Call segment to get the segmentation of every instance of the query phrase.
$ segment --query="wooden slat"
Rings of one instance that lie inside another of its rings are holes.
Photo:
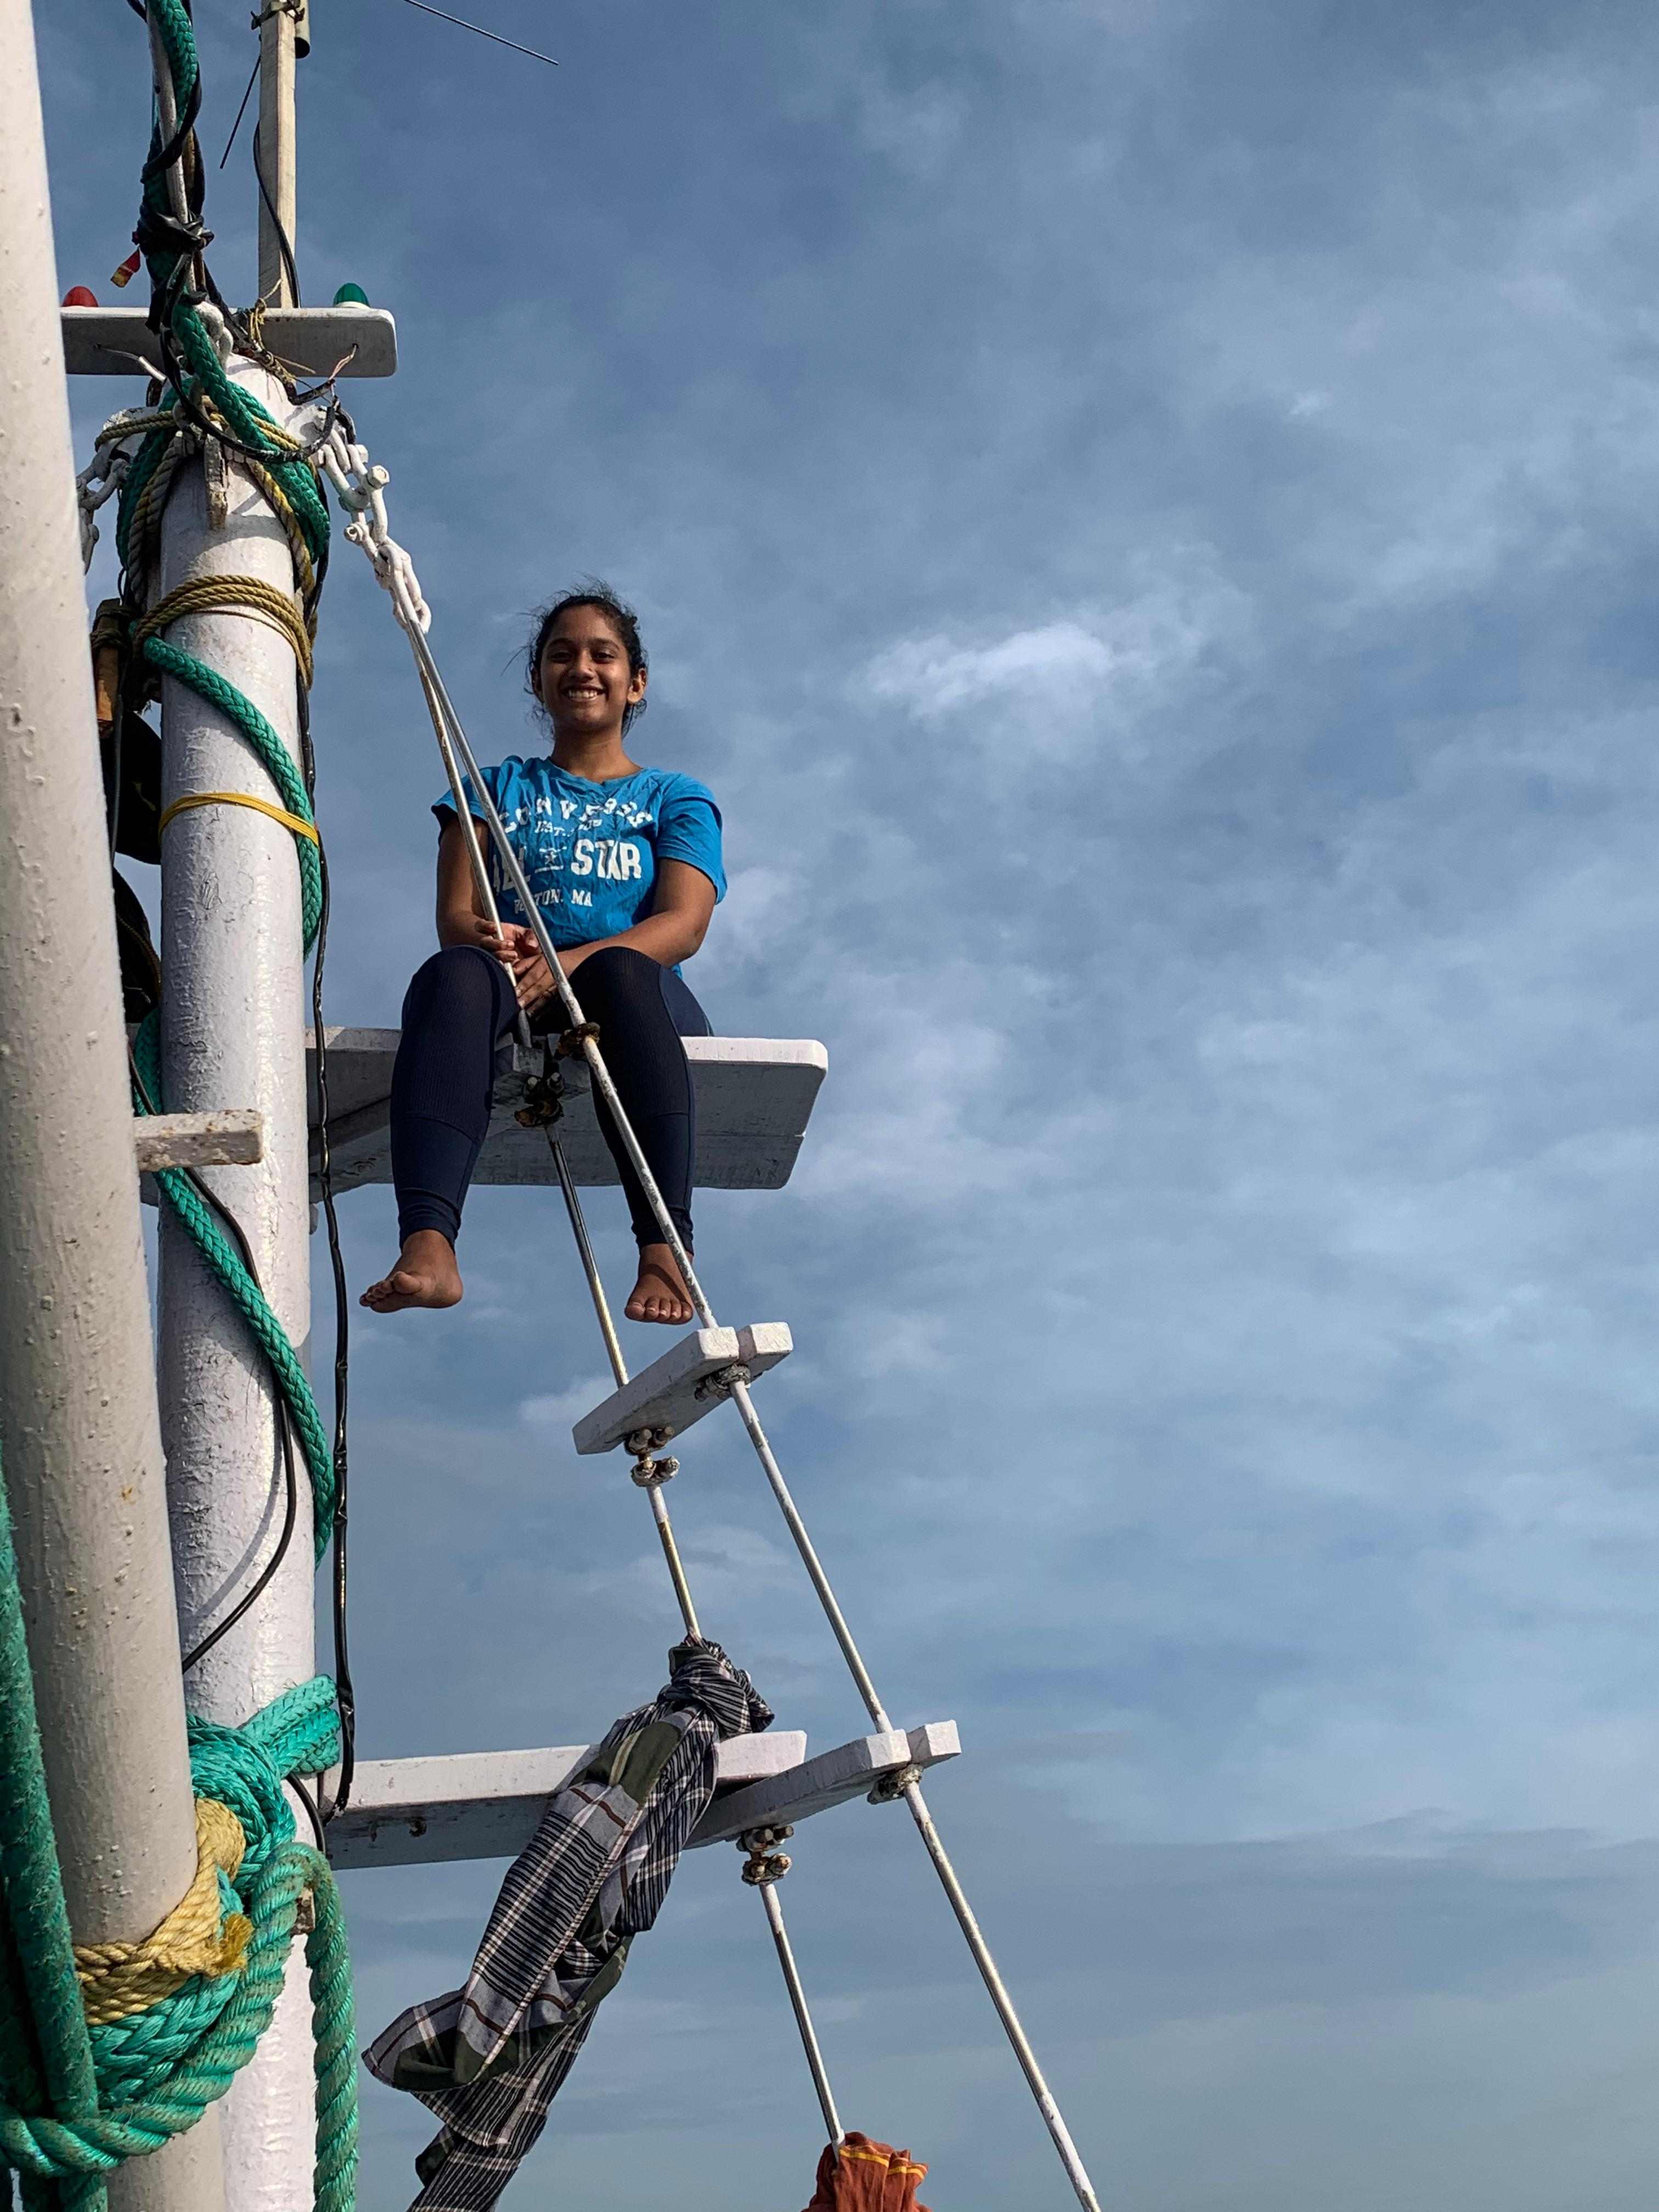
[[[690,1848],[736,1839],[755,1828],[793,1825],[854,1797],[866,1796],[878,1780],[912,1763],[923,1769],[960,1754],[957,1723],[947,1721],[854,1740],[785,1772],[715,1798],[691,1836]]]
[[[134,1118],[134,1146],[137,1167],[142,1173],[151,1173],[159,1169],[255,1164],[263,1158],[263,1114],[256,1109],[226,1109],[139,1116]]]
[[[829,1063],[824,1046],[811,1040],[694,1037],[684,1040],[697,1100],[698,1132],[695,1179],[700,1188],[777,1189],[788,1181]],[[398,1030],[329,1027],[330,1143],[336,1192],[390,1181],[389,1107],[392,1071],[398,1040]],[[513,1116],[523,1101],[525,1080],[540,1068],[538,1051],[497,1079],[495,1108],[474,1179],[478,1183],[538,1188],[557,1182],[544,1133],[519,1127]],[[585,1064],[566,1061],[562,1066],[568,1093],[558,1132],[573,1177],[582,1187],[615,1186],[618,1173],[594,1118]],[[313,1127],[317,1114],[313,1065],[310,1075]],[[312,1196],[319,1198],[313,1135]]]
[[[736,1331],[727,1328],[700,1329],[687,1335],[574,1425],[572,1436],[579,1455],[607,1452],[639,1431],[665,1431],[663,1441],[682,1434],[723,1400],[706,1390],[708,1379],[735,1363],[747,1366],[751,1381],[781,1362],[793,1348],[786,1324],[756,1324]]]
[[[267,309],[263,325],[263,342],[268,349],[311,376],[326,376],[337,368],[342,377],[379,378],[392,375],[398,365],[395,318],[386,309],[348,303],[331,307]],[[143,307],[66,307],[60,311],[66,371],[70,374],[134,375],[142,374],[134,359],[155,366],[159,351]]]
[[[594,1748],[592,1745],[360,1762],[356,1768],[350,1805],[326,1826],[329,1857],[340,1869],[516,1856],[532,1838],[546,1802]],[[719,1785],[738,1786],[799,1765],[807,1740],[799,1731],[774,1730],[721,1743],[717,1749]]]

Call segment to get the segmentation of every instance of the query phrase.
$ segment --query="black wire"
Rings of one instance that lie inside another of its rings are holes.
[[[314,1835],[318,1850],[326,1854],[326,1844],[325,1832],[325,1817],[320,1811],[316,1798],[305,1787],[296,1774],[286,1778],[289,1786],[299,1797],[308,1816]]]
[[[278,1431],[283,1455],[285,1506],[283,1523],[275,1551],[256,1580],[229,1613],[181,1659],[181,1672],[187,1673],[247,1613],[277,1572],[289,1548],[297,1515],[297,1480],[291,1413],[279,1391],[277,1396]],[[249,1242],[236,1217],[194,1170],[178,1170],[230,1234],[247,1273],[263,1297],[263,1287]],[[129,1048],[129,1061],[132,1081],[148,1113],[157,1110]]]
[[[280,253],[292,295],[291,305],[297,307],[302,304],[296,264],[293,247],[267,188],[260,160],[260,133],[256,124],[252,142],[252,156],[254,170],[261,199],[275,229]]]
[[[237,136],[254,86],[258,76],[262,57],[257,56],[230,134],[218,167],[222,171],[225,167]]]
[[[276,1548],[258,1577],[228,1615],[182,1658],[180,1672],[188,1673],[246,1615],[272,1580],[289,1552],[297,1516],[297,1474],[291,1428],[291,1417],[285,1404],[279,1402],[278,1419],[283,1466],[285,1503],[283,1524]]]
[[[319,840],[321,901],[313,976],[312,1000],[318,1103],[319,1180],[326,1225],[335,1304],[334,1412],[333,1456],[336,1492],[333,1526],[332,1626],[336,1693],[343,1743],[339,1777],[329,1819],[348,1805],[355,1770],[356,1705],[349,1651],[349,1301],[333,1188],[330,1133],[326,1036],[323,1000],[323,981],[331,910],[331,884],[325,851]],[[316,769],[307,696],[301,687],[299,726],[302,775],[314,817]]]

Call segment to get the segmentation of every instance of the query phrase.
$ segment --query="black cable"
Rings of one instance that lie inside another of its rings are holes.
[[[261,1596],[281,1566],[289,1547],[297,1516],[297,1477],[290,1417],[285,1404],[278,1403],[278,1423],[283,1456],[285,1491],[284,1522],[276,1548],[259,1576],[229,1613],[181,1660],[181,1672],[187,1674],[242,1620]]]
[[[299,1797],[308,1816],[314,1835],[318,1850],[326,1855],[326,1844],[325,1832],[325,1820],[315,1797],[304,1785],[297,1775],[291,1775],[286,1778],[289,1785]]]
[[[296,264],[293,247],[266,185],[260,159],[260,132],[256,124],[252,139],[253,166],[261,199],[273,226],[292,298],[290,304],[296,307],[302,304]]]
[[[313,975],[312,1003],[318,1101],[319,1182],[325,1220],[335,1302],[334,1413],[333,1455],[335,1482],[332,1615],[336,1695],[340,1720],[342,1753],[338,1781],[329,1819],[348,1805],[355,1770],[356,1705],[348,1647],[349,1303],[332,1181],[326,1041],[323,1000],[323,980],[331,909],[331,884],[325,850],[318,840],[321,899]],[[316,768],[307,696],[301,687],[299,726],[302,775],[314,820]]]
[[[225,167],[237,136],[254,86],[259,73],[262,57],[256,57],[232,130],[218,166],[222,171]]]

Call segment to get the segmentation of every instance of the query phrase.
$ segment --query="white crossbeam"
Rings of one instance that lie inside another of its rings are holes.
[[[390,311],[358,303],[319,307],[270,307],[264,313],[261,343],[272,354],[309,376],[384,378],[395,373],[397,363],[396,322]],[[60,312],[65,365],[68,374],[131,376],[143,373],[140,362],[160,373],[157,342],[144,307],[65,307]]]
[[[342,1871],[368,1867],[514,1856],[529,1843],[549,1799],[592,1752],[593,1745],[358,1762],[349,1806],[329,1822],[325,1831],[331,1862]],[[775,1730],[737,1738],[717,1747],[717,1788],[738,1787],[799,1766],[806,1749],[805,1732]]]
[[[134,1117],[134,1148],[140,1173],[153,1173],[155,1170],[258,1163],[263,1157],[264,1116],[257,1109],[228,1109]]]
[[[866,1796],[877,1784],[911,1765],[923,1769],[959,1755],[960,1745],[956,1723],[946,1721],[866,1736],[836,1747],[786,1771],[715,1797],[691,1836],[690,1848],[736,1839],[755,1828],[789,1826],[858,1796]]]
[[[722,1370],[741,1363],[751,1382],[785,1358],[793,1347],[790,1333],[785,1323],[756,1324],[739,1330],[719,1328],[697,1330],[681,1340],[575,1424],[572,1433],[579,1455],[607,1452],[642,1431],[653,1434],[652,1449],[683,1433],[720,1402],[726,1393],[709,1386]]]

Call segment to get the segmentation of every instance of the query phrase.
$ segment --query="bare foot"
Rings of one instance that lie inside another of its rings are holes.
[[[693,1310],[683,1277],[667,1243],[655,1243],[641,1246],[638,1279],[623,1310],[628,1318],[637,1321],[681,1326],[693,1318]]]
[[[386,1277],[371,1285],[362,1295],[360,1304],[379,1313],[388,1314],[411,1308],[442,1309],[455,1305],[464,1294],[453,1244],[440,1231],[422,1229],[404,1240],[398,1263]]]

